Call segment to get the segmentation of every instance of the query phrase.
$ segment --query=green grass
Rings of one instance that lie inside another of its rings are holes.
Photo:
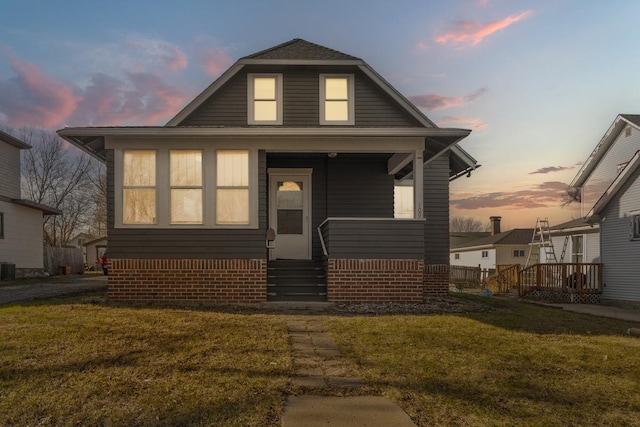
[[[0,308],[0,425],[217,425],[240,426],[277,425],[291,367],[285,324],[282,319],[261,315],[244,315],[164,308],[129,308],[87,303],[92,297],[88,296]]]
[[[333,319],[330,324],[332,333],[346,356],[356,362],[364,379],[381,392],[394,398],[419,425],[468,425],[472,426],[519,425],[563,426],[572,425],[605,426],[640,425],[640,339],[623,335],[627,328],[638,324],[565,312],[561,310],[519,303],[510,303],[492,299],[488,302],[510,310],[462,315],[357,317]]]

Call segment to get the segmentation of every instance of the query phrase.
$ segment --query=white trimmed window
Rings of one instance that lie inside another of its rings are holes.
[[[170,198],[171,202],[170,211],[171,224],[203,224],[203,191],[202,187],[203,183],[202,174],[202,150],[170,150]]]
[[[250,206],[249,195],[249,152],[246,150],[218,150],[216,158],[217,171],[216,192],[216,224],[221,225],[248,225],[250,220],[249,215]]]
[[[254,74],[250,73],[248,76],[248,88],[247,92],[248,112],[248,124],[259,124],[282,125],[282,74]]]
[[[525,251],[523,250],[513,250],[513,257],[516,258],[521,258],[525,256]]]
[[[123,156],[123,224],[156,224],[157,215],[156,210],[156,150],[125,150]]]
[[[631,217],[631,240],[640,240],[640,214],[636,214]]]
[[[484,249],[481,253],[481,257],[484,258],[482,259],[489,258],[489,251],[485,250]]]
[[[355,124],[354,114],[355,110],[354,103],[355,92],[353,75],[336,75],[320,74],[320,125],[351,125]]]

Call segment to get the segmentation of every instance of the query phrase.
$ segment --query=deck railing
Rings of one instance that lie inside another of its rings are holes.
[[[518,295],[522,297],[535,291],[560,294],[576,294],[580,295],[593,294],[600,294],[602,291],[602,265],[598,263],[546,263],[544,264],[536,264],[520,271],[518,277]]]
[[[487,288],[495,294],[500,294],[507,293],[518,284],[519,272],[522,267],[518,264],[514,264],[512,265],[498,265],[496,273],[488,278],[487,279]]]

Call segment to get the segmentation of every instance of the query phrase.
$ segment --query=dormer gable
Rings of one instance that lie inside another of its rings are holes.
[[[374,128],[379,127],[436,127],[429,119],[362,60],[356,57],[300,39],[293,40],[242,58],[166,124],[172,126],[213,126],[236,127],[267,126],[298,127],[312,128],[316,127],[339,126]],[[260,121],[255,115],[258,110],[265,113]]]

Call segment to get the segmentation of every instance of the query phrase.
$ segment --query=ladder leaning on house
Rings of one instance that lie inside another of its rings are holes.
[[[530,264],[531,256],[534,248],[537,248],[538,255],[542,249],[545,255],[545,263],[557,263],[554,246],[551,237],[549,222],[547,218],[543,219],[538,218],[536,224],[533,234],[529,252],[525,266],[526,269]],[[537,234],[539,237],[536,239]]]

